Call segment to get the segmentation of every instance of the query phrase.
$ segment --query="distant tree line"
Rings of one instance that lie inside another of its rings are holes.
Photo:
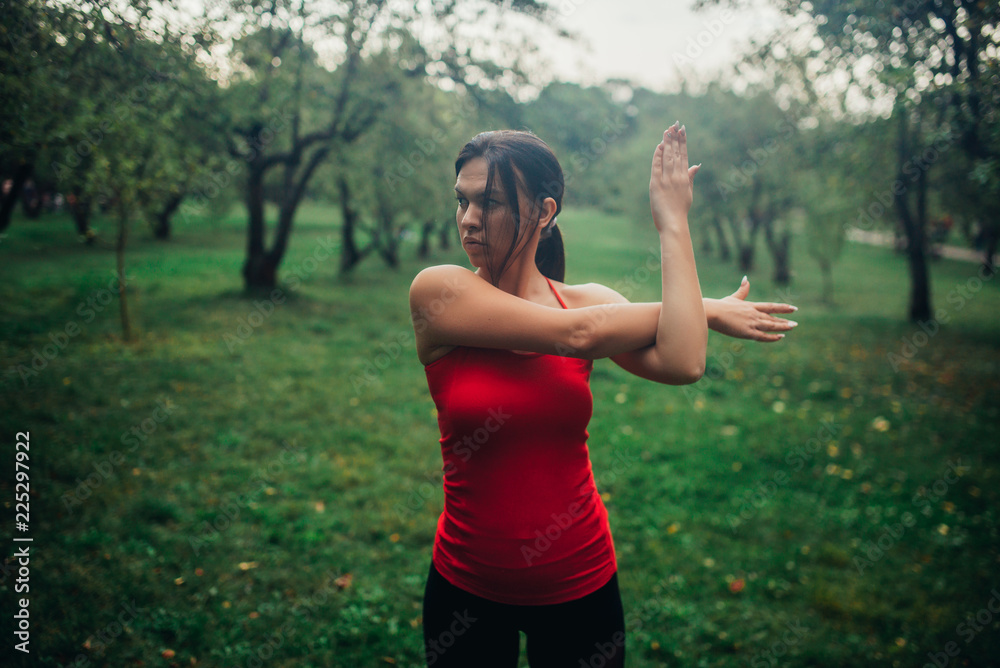
[[[339,212],[339,268],[346,274],[369,256],[396,267],[407,238],[421,257],[449,244],[454,225],[449,188],[456,150],[478,130],[502,127],[530,129],[554,146],[565,169],[568,205],[593,206],[646,221],[649,152],[665,125],[685,120],[701,168],[692,220],[703,250],[749,273],[761,242],[770,257],[775,285],[792,282],[792,238],[801,233],[824,278],[824,300],[833,300],[832,269],[849,229],[897,231],[911,270],[910,319],[931,317],[927,259],[936,219],[948,218],[983,250],[985,269],[991,272],[1000,230],[1000,123],[998,119],[998,13],[995,3],[941,2],[861,3],[773,1],[784,13],[801,19],[755,45],[740,68],[755,71],[757,83],[735,92],[732,76],[667,95],[616,79],[591,87],[548,81],[527,33],[506,28],[509,17],[530,18],[540,30],[559,28],[551,9],[544,3],[434,0],[419,5],[371,0],[276,0],[268,3],[222,0],[191,11],[187,3],[145,0],[69,3],[45,0],[6,3],[0,51],[0,231],[8,227],[19,196],[28,217],[39,215],[45,197],[59,193],[82,239],[93,241],[92,217],[97,209],[113,221],[121,275],[131,222],[145,221],[156,239],[170,239],[176,216],[208,225],[238,201],[247,214],[247,244],[241,279],[249,292],[275,288],[303,200],[332,202]],[[496,43],[483,50],[481,34],[468,32],[472,20],[495,24]],[[119,281],[123,324],[128,336],[126,283]],[[742,6],[742,1],[704,0],[698,4]],[[810,31],[811,39],[790,39],[789,31]]]

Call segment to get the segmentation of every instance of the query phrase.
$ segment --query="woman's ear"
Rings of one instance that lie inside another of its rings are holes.
[[[543,200],[542,205],[542,212],[539,221],[539,227],[546,227],[554,219],[558,206],[554,198],[548,197]]]

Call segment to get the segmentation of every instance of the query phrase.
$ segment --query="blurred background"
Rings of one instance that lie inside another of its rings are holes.
[[[710,334],[706,377],[687,387],[642,382],[605,360],[594,363],[590,455],[615,538],[631,666],[1000,666],[1000,539],[997,520],[1000,330],[995,260],[1000,228],[1000,11],[996,3],[959,0],[888,2],[480,0],[101,1],[0,1],[0,384],[4,559],[0,568],[5,666],[424,666],[420,605],[442,498],[437,419],[414,348],[406,293],[413,276],[428,264],[468,264],[454,229],[454,158],[463,143],[484,129],[531,129],[554,148],[564,168],[567,283],[601,282],[635,301],[659,300],[647,189],[650,159],[664,129],[678,119],[687,126],[691,164],[701,163],[690,221],[703,295],[724,298],[750,277],[750,300],[796,303],[798,327],[778,344],[753,343]],[[13,556],[28,545],[30,564]]]

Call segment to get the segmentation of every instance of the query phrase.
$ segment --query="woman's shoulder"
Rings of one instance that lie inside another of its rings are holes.
[[[627,299],[615,290],[607,286],[595,282],[573,285],[552,281],[553,285],[563,298],[569,308],[579,308],[616,303],[628,303]]]
[[[464,267],[452,264],[440,264],[426,267],[417,273],[411,284],[411,289],[415,286],[419,286],[430,283],[438,283],[450,279],[464,279],[470,277],[475,277],[475,273]]]
[[[425,267],[412,280],[409,292],[411,301],[420,302],[441,297],[443,293],[459,293],[475,281],[483,281],[475,273],[468,269],[457,265],[444,264]]]

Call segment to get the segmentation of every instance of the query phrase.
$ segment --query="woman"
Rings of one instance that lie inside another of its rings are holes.
[[[654,150],[649,189],[653,222],[659,234],[662,264],[662,300],[634,305],[614,290],[598,284],[564,285],[562,245],[556,222],[563,194],[563,175],[556,157],[545,143],[528,132],[500,131],[479,134],[462,149],[456,162],[457,225],[474,271],[452,265],[429,267],[415,277],[409,294],[418,351],[438,413],[444,469],[445,509],[439,519],[424,599],[423,625],[428,666],[513,667],[518,663],[519,631],[525,631],[529,664],[534,668],[624,665],[625,633],[614,548],[605,508],[595,486],[585,439],[593,404],[588,382],[593,359],[608,357],[629,372],[662,384],[695,383],[704,372],[708,324],[730,335],[775,342],[796,324],[768,314],[795,310],[793,306],[743,302],[749,288],[746,278],[736,294],[724,300],[702,300],[687,221],[698,166],[688,167],[685,127],[674,123]]]

